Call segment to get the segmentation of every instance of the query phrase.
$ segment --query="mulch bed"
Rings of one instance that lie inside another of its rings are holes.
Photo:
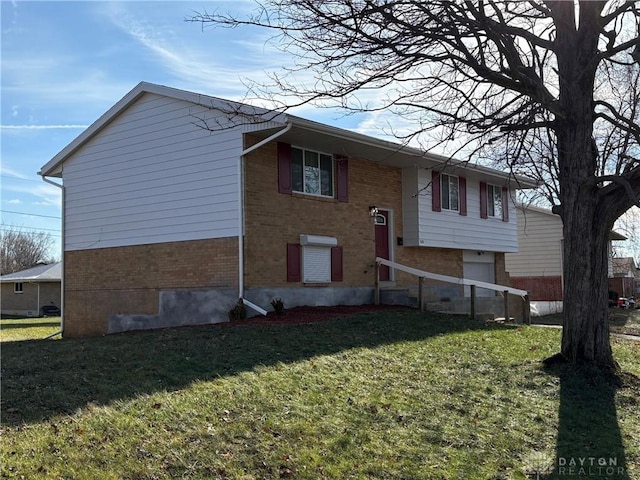
[[[410,310],[409,307],[389,305],[363,305],[351,306],[344,305],[340,306],[304,306],[287,309],[284,314],[278,315],[272,311],[265,316],[256,316],[243,320],[236,320],[220,325],[265,325],[269,324],[274,325],[308,323],[318,322],[336,318],[341,318],[369,312],[374,312],[400,310]]]

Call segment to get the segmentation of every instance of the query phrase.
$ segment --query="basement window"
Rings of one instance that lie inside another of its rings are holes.
[[[333,237],[329,237],[312,235],[300,235],[300,244],[302,248],[302,279],[303,283],[330,283],[332,279],[332,247],[337,246],[337,239]]]

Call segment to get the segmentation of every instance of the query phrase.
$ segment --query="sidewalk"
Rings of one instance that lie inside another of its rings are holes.
[[[640,335],[635,335],[616,333],[611,333],[611,336],[628,340],[633,341],[640,342]],[[531,325],[532,326],[536,327],[549,328],[562,329],[562,326],[558,325],[539,324],[533,323],[533,319]]]

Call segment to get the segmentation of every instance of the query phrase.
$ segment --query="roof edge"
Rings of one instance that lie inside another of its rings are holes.
[[[418,157],[439,164],[448,164],[454,167],[459,167],[468,170],[475,171],[481,174],[502,178],[517,184],[519,188],[537,188],[540,184],[533,179],[509,173],[502,172],[498,170],[468,161],[464,161],[453,158],[431,153],[409,146],[396,143],[338,127],[328,125],[291,115],[286,119],[295,126],[299,128],[315,131],[336,137],[407,155]]]
[[[257,116],[261,117],[261,121],[267,120],[272,122],[291,123],[297,127],[319,132],[336,137],[407,155],[418,157],[437,164],[447,164],[483,174],[505,179],[516,184],[518,188],[535,188],[539,186],[538,182],[526,177],[504,172],[485,166],[423,151],[419,149],[370,136],[364,134],[291,115],[234,101],[142,81],[138,84],[42,167],[38,173],[41,177],[60,175],[59,167],[69,157],[116,118],[122,112],[146,93],[156,94],[185,101],[249,118]]]
[[[268,117],[269,121],[283,121],[286,116],[280,113],[230,100],[226,100],[221,98],[142,81],[138,84],[103,114],[40,169],[38,176],[50,176],[65,160],[110,123],[123,111],[129,107],[143,95],[147,93],[155,94],[189,102],[207,107],[221,110],[236,115]]]

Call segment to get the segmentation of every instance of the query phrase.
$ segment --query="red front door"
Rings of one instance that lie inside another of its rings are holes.
[[[389,216],[388,211],[379,211],[375,218],[375,251],[376,257],[380,257],[386,259],[390,259],[389,230],[388,222]],[[389,271],[390,273],[389,267],[382,265],[379,271],[379,279],[382,281],[388,281],[390,278]]]

